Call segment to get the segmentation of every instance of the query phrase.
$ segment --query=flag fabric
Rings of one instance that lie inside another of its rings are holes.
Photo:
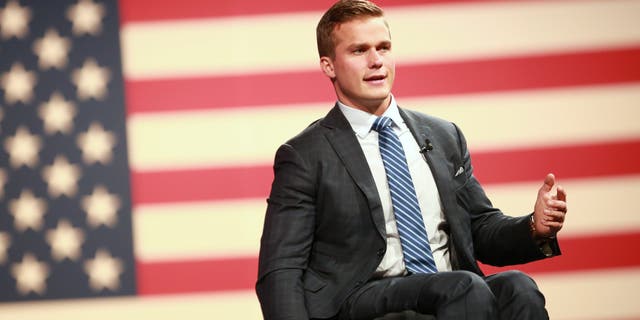
[[[2,109],[0,173],[0,296],[0,301],[13,301],[127,295],[135,294],[135,272],[132,242],[130,187],[125,128],[125,113],[117,15],[104,16],[104,12],[118,12],[115,3],[96,4],[86,1],[5,1],[0,8],[0,34],[2,46],[0,53],[0,77]]]
[[[257,253],[268,192],[273,175],[271,167],[276,148],[332,108],[335,97],[330,82],[319,71],[315,40],[315,24],[333,1],[180,1],[122,0],[118,2],[97,0],[61,2],[10,0],[0,2],[1,143],[0,292],[0,311],[1,319],[174,318],[261,319],[259,306],[253,290],[257,271]],[[635,200],[640,194],[640,0],[501,1],[497,0],[380,0],[390,25],[397,64],[394,94],[400,106],[453,120],[466,134],[476,174],[495,206],[512,215],[528,214],[546,172],[553,172],[568,192],[569,214],[559,238],[563,256],[512,268],[528,272],[541,287],[552,319],[640,319],[640,309],[633,296],[640,283],[640,204]],[[116,222],[92,222],[83,201],[95,193],[117,208]],[[99,257],[109,257],[111,282],[92,287],[87,265]],[[21,287],[15,274],[26,262],[45,276],[28,276]],[[56,273],[83,289],[55,291]],[[56,230],[65,235],[66,250],[56,251],[50,241]],[[32,206],[23,223],[13,212],[24,202]],[[66,170],[62,183],[51,182],[56,166]],[[53,299],[108,295],[122,296],[85,299]],[[89,32],[85,24],[92,20],[100,24]],[[79,81],[84,67],[92,78]],[[91,135],[101,136],[100,142],[87,143]],[[489,274],[506,268],[482,267]],[[120,44],[112,41],[119,27]],[[69,16],[80,16],[77,27]]]

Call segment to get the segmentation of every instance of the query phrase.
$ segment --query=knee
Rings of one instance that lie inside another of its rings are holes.
[[[487,284],[482,277],[472,272],[466,271],[453,271],[453,276],[457,278],[457,285],[455,289],[450,293],[460,296],[473,296],[477,299],[483,300],[489,303],[493,300],[493,296],[492,292],[490,288]]]
[[[495,298],[490,288],[483,278],[474,273],[466,271],[453,271],[438,274],[447,280],[453,285],[443,288],[439,288],[444,299],[438,305],[436,312],[438,318],[449,319],[495,319],[496,307]]]
[[[491,276],[495,278],[490,283],[492,290],[502,301],[515,299],[516,300],[522,300],[535,305],[540,305],[544,306],[545,302],[543,296],[534,280],[523,272],[516,270],[511,270]],[[496,288],[500,288],[497,291]]]

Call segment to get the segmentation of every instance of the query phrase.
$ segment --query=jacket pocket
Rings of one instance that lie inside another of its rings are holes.
[[[456,171],[452,177],[452,184],[453,190],[457,193],[461,192],[461,190],[464,190],[469,180],[463,166],[456,166]]]
[[[318,276],[311,269],[307,269],[303,277],[303,286],[306,291],[314,292],[314,293],[325,287],[327,283]]]

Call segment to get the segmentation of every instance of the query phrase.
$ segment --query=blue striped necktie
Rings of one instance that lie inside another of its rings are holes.
[[[401,142],[391,127],[393,121],[387,117],[378,117],[371,128],[379,133],[379,147],[386,173],[394,213],[400,237],[406,268],[412,273],[433,273],[437,271],[430,246],[422,215]]]

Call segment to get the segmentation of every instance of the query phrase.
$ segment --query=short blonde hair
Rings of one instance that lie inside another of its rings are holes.
[[[316,32],[318,52],[320,57],[327,56],[333,58],[335,55],[335,42],[333,36],[334,29],[339,25],[356,19],[368,17],[383,17],[384,13],[382,9],[372,2],[365,0],[340,0],[326,11],[320,20],[316,28]]]

